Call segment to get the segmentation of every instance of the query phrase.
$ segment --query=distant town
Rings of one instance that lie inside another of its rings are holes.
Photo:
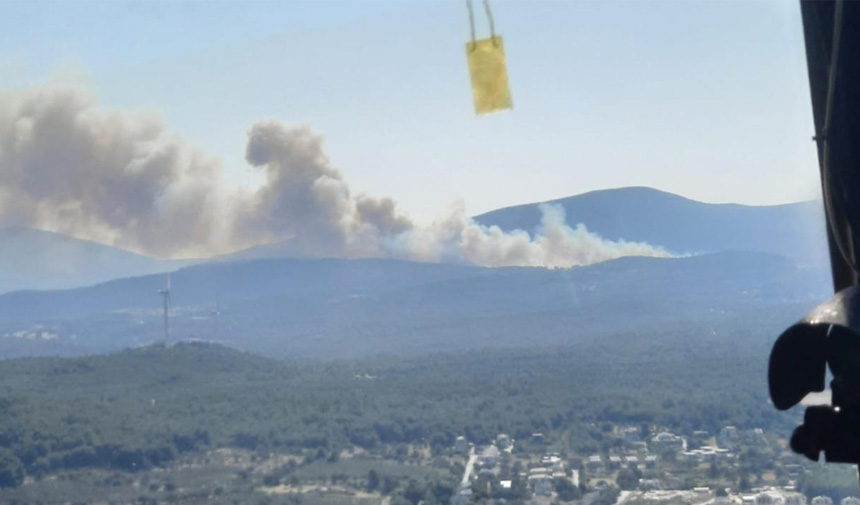
[[[610,447],[607,452],[585,455],[570,455],[550,450],[534,454],[517,448],[522,444],[505,434],[499,434],[494,443],[482,446],[473,445],[463,436],[458,436],[451,451],[466,458],[465,471],[452,505],[465,505],[487,501],[492,504],[521,499],[532,505],[545,505],[576,500],[592,505],[608,493],[615,505],[673,504],[678,505],[835,505],[830,496],[808,496],[797,488],[798,478],[817,463],[807,463],[786,448],[786,441],[766,434],[761,428],[723,427],[717,434],[694,430],[689,438],[667,431],[656,431],[644,426],[604,426]],[[544,434],[535,432],[527,442],[528,447],[543,446]],[[860,497],[848,496],[838,500],[840,505],[860,505]],[[772,463],[756,468],[755,458],[770,458]]]

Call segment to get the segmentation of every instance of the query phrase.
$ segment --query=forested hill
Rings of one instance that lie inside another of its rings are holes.
[[[223,343],[240,349],[284,357],[342,358],[386,354],[419,354],[449,350],[572,344],[616,331],[645,329],[696,321],[704,325],[724,318],[777,331],[825,298],[830,288],[826,266],[803,266],[782,257],[762,253],[728,252],[673,259],[630,257],[574,269],[508,268],[483,268],[383,260],[310,260],[284,259],[195,266],[178,271],[172,277],[171,340],[196,338]],[[9,357],[22,355],[107,352],[151,343],[164,339],[161,299],[157,292],[165,283],[164,275],[119,280],[73,291],[19,292],[0,296],[0,355]]]
[[[426,357],[313,363],[273,361],[210,344],[192,343],[127,350],[114,355],[80,358],[32,358],[7,361],[0,370],[0,381],[3,385],[0,413],[1,464],[21,465],[30,476],[67,468],[96,467],[135,470],[167,464],[183,452],[223,447],[333,453],[346,446],[372,448],[380,444],[419,443],[448,447],[460,433],[479,444],[502,432],[524,439],[537,430],[552,438],[566,431],[575,450],[584,455],[601,449],[602,434],[593,422],[652,423],[685,433],[695,429],[715,430],[726,423],[783,430],[793,420],[768,406],[764,379],[765,360],[757,346],[727,346],[702,329],[698,347],[685,344],[697,329],[677,329],[659,346],[650,346],[651,335],[617,335],[574,348],[474,352]]]

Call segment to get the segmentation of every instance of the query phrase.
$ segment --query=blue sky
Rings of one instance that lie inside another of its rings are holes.
[[[158,111],[169,128],[222,161],[225,180],[234,185],[253,187],[260,177],[243,162],[247,129],[258,119],[274,117],[292,123],[306,123],[325,135],[327,152],[358,193],[394,197],[411,216],[426,222],[444,213],[454,201],[463,201],[470,213],[609,187],[647,185],[709,202],[779,203],[817,197],[818,181],[798,3],[794,1],[493,1],[497,32],[504,37],[515,110],[479,118],[473,115],[464,48],[469,32],[464,1],[357,1],[201,2],[5,2],[0,27],[0,81],[8,88],[28,86],[56,76],[85,81],[106,107]],[[480,6],[476,5],[479,35],[487,33]]]

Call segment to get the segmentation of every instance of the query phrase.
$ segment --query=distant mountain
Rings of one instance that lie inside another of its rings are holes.
[[[266,244],[260,244],[236,251],[216,256],[208,259],[209,262],[227,262],[283,258],[307,258],[307,255],[302,251],[300,247],[296,247],[293,241],[289,240],[285,241],[277,242]]]
[[[497,209],[474,217],[481,224],[498,226],[505,231],[524,230],[534,235],[541,221],[540,205],[544,203],[561,205],[566,213],[566,222],[572,227],[582,222],[589,230],[607,239],[643,242],[663,247],[676,254],[730,251],[753,251],[784,255],[807,262],[827,263],[825,223],[821,203],[812,201],[770,206],[757,206],[703,203],[670,193],[646,187],[629,187],[595,191],[545,202],[531,203]],[[260,245],[214,258],[215,262],[289,257],[296,258],[304,256],[290,241]]]
[[[113,247],[74,238],[58,233],[26,228],[0,228],[0,293],[23,289],[60,289],[86,286],[116,278],[170,271],[187,265],[190,261],[172,260],[159,260]]]
[[[734,252],[670,259],[631,257],[573,269],[487,268],[380,260],[315,260],[283,259],[199,265],[182,269],[173,275],[173,310],[171,318],[172,340],[198,338],[273,356],[329,358],[397,354],[420,354],[467,349],[571,344],[623,332],[661,333],[669,327],[672,335],[724,334],[734,339],[769,337],[826,296],[830,285],[826,267],[801,267],[784,257],[761,253]],[[0,356],[96,353],[147,344],[164,339],[158,291],[164,279],[159,275],[118,280],[72,291],[18,292],[0,296]]]
[[[584,222],[589,229],[613,240],[645,241],[675,252],[704,253],[667,259],[630,257],[573,269],[489,268],[384,260],[284,259],[292,253],[289,243],[267,245],[181,269],[173,274],[171,340],[201,339],[274,356],[327,358],[398,354],[421,354],[480,348],[560,345],[643,332],[659,346],[664,328],[672,328],[671,335],[720,335],[761,344],[829,294],[830,286],[819,205],[811,202],[767,207],[705,204],[647,188],[626,188],[582,194],[554,202],[565,207],[569,224]],[[101,245],[36,230],[8,229],[0,232],[0,291],[23,287],[40,289],[67,288],[114,278],[118,279],[81,288],[44,291],[17,291],[0,296],[0,356],[99,353],[148,344],[164,339],[161,306],[162,275],[141,275],[177,269],[184,262],[166,262]],[[475,218],[482,223],[534,231],[541,215],[536,204],[501,209]]]
[[[734,204],[707,204],[647,187],[630,187],[590,192],[547,202],[560,205],[565,209],[568,224],[584,223],[589,230],[609,239],[642,242],[660,246],[676,253],[695,253],[737,250],[766,252],[826,262],[826,240],[822,208],[819,202],[807,202],[770,206],[750,206]],[[540,222],[541,214],[537,202],[499,209],[474,217],[481,224],[498,226],[504,230],[519,229],[534,233]]]

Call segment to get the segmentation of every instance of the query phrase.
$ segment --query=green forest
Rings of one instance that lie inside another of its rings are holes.
[[[657,345],[641,335],[623,335],[570,348],[486,350],[419,357],[391,357],[345,361],[277,361],[202,342],[150,346],[109,355],[78,358],[29,358],[2,362],[0,373],[0,484],[15,486],[27,475],[38,476],[59,470],[99,468],[131,472],[166,465],[184,453],[218,447],[269,450],[328,457],[349,446],[378,451],[408,443],[425,443],[435,450],[449,447],[460,434],[479,445],[504,432],[524,441],[534,432],[544,432],[550,441],[564,433],[567,449],[583,455],[608,449],[602,423],[652,424],[684,433],[705,429],[712,433],[729,424],[788,433],[797,415],[778,413],[767,401],[764,358],[755,352],[740,354],[729,346]]]

